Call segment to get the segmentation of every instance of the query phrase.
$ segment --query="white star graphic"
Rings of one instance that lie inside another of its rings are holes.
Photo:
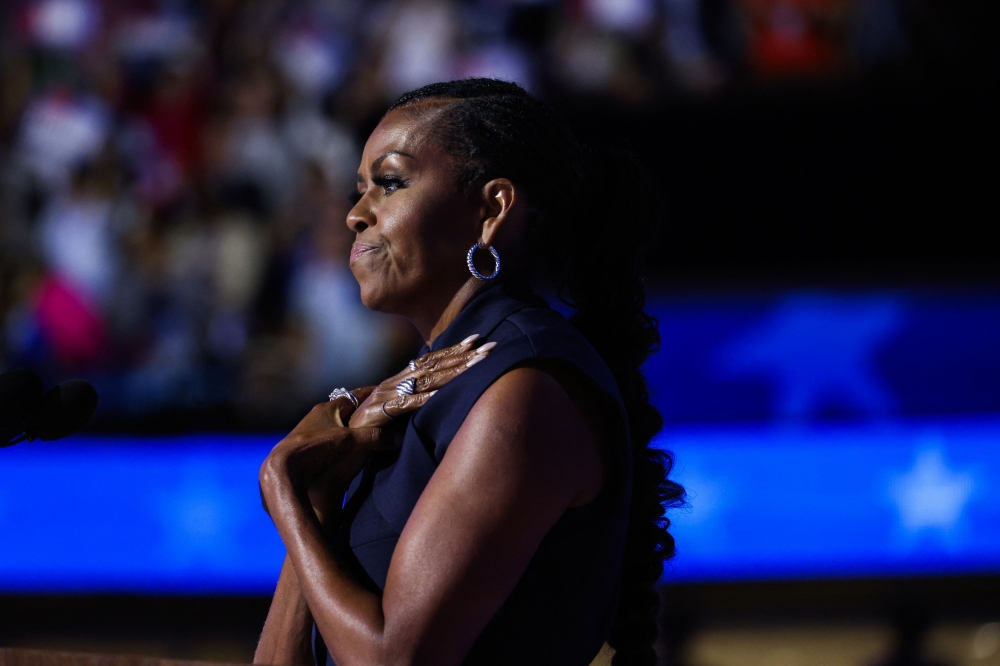
[[[890,492],[897,506],[902,527],[912,534],[929,529],[948,532],[957,524],[974,488],[973,474],[954,472],[947,467],[940,446],[919,450],[913,466],[908,472],[897,477],[890,485]]]

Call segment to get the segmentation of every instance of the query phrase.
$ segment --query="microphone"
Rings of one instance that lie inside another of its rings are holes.
[[[25,434],[29,440],[38,439],[49,441],[63,438],[73,434],[84,426],[96,410],[98,403],[98,395],[96,390],[90,383],[80,380],[68,380],[52,388],[42,397],[40,409],[29,416],[26,423]]]
[[[0,375],[0,437],[0,447],[8,446],[26,440],[31,441],[37,439],[49,441],[69,436],[83,427],[93,414],[98,404],[98,395],[93,385],[81,380],[69,380],[54,387],[42,396],[42,383],[35,372],[28,370],[15,370]]]
[[[15,443],[10,441],[23,433],[28,414],[34,412],[41,403],[43,395],[43,385],[36,371],[25,369],[16,369],[0,374],[0,447]]]

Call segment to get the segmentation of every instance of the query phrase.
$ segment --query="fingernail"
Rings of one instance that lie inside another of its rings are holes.
[[[438,392],[438,390],[433,390],[435,391],[432,391],[427,394],[428,396],[432,396]]]
[[[470,367],[483,360],[487,357],[484,355],[477,354],[470,359],[466,364],[466,367]]]
[[[487,343],[476,349],[476,354],[485,354],[497,346],[498,343],[494,341]]]
[[[459,344],[463,345],[467,345],[471,343],[480,337],[480,335],[478,334],[473,334],[465,339]]]

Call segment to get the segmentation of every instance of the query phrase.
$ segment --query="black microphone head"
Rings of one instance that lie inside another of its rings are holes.
[[[81,429],[95,412],[98,402],[98,395],[95,388],[90,383],[80,380],[69,380],[52,388],[43,396],[40,409],[29,419],[26,431],[29,436],[48,441],[66,437]]]
[[[0,435],[14,436],[21,433],[28,417],[31,413],[38,409],[42,399],[43,391],[43,384],[36,371],[25,369],[15,369],[0,374]]]

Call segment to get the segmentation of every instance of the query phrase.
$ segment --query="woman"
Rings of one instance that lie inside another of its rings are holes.
[[[346,222],[356,234],[350,260],[367,308],[408,316],[427,342],[425,354],[378,387],[356,390],[357,410],[348,395],[316,407],[272,452],[260,470],[262,498],[289,551],[254,661],[271,664],[499,664],[588,664],[613,652],[615,664],[654,664],[656,582],[673,548],[662,507],[682,501],[683,489],[666,479],[670,459],[646,447],[662,423],[648,396],[640,366],[658,341],[655,324],[645,313],[639,259],[654,216],[640,173],[628,160],[599,159],[579,144],[556,114],[513,83],[476,79],[429,85],[404,96],[391,107],[365,145],[354,204]],[[568,322],[526,288],[526,277],[539,267],[565,275],[561,291],[576,311]]]

